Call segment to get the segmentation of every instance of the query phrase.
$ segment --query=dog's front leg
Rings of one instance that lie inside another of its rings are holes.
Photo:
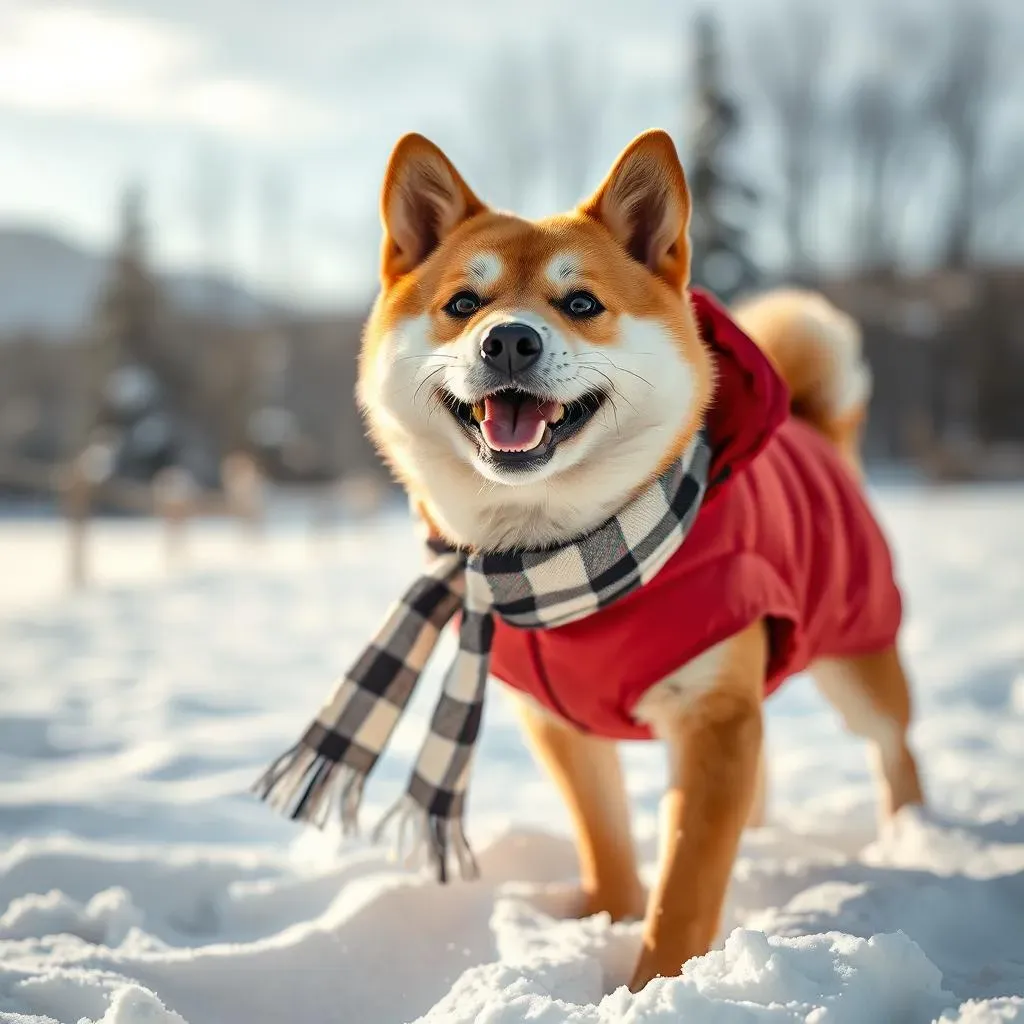
[[[662,805],[662,853],[659,879],[649,901],[641,955],[630,988],[639,992],[653,977],[678,975],[686,959],[708,952],[719,926],[721,911],[739,840],[755,797],[762,740],[761,706],[766,662],[766,639],[760,622],[708,652],[648,694],[637,708],[638,717],[645,717],[669,747],[670,783]]]
[[[529,741],[538,759],[555,782],[563,797],[574,824],[584,900],[579,910],[581,917],[607,911],[613,920],[644,916],[645,896],[638,874],[625,786],[615,742],[582,733],[536,705],[528,698],[518,695],[516,702]]]

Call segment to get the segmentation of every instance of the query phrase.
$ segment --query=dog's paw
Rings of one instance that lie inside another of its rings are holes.
[[[640,960],[629,983],[629,991],[635,994],[643,990],[649,982],[659,977],[676,977],[680,975],[683,969],[682,964],[676,965],[670,961],[659,965],[656,958],[641,954]]]
[[[643,920],[646,910],[647,894],[643,887],[638,884],[636,886],[609,888],[580,892],[577,914],[572,915],[581,919],[603,913],[608,913],[613,922],[636,920]]]

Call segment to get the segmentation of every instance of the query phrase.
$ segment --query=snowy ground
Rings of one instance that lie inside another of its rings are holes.
[[[241,794],[265,761],[292,741],[419,557],[400,514],[312,541],[300,525],[278,524],[261,545],[249,544],[228,525],[205,524],[192,531],[184,566],[167,574],[158,530],[150,524],[106,524],[96,540],[97,587],[82,597],[60,592],[63,537],[51,521],[0,522],[0,1020],[167,1024],[333,1024],[567,1022],[813,1022],[819,1024],[1024,1021],[1024,568],[1024,490],[930,492],[886,486],[878,499],[896,546],[910,611],[905,646],[917,686],[919,719],[913,736],[933,805],[928,814],[907,814],[876,842],[872,790],[860,744],[845,737],[806,679],[794,679],[769,705],[773,824],[747,836],[736,868],[724,928],[716,950],[633,998],[623,988],[638,946],[638,926],[564,919],[572,899],[573,859],[564,812],[529,760],[503,696],[493,696],[472,790],[470,830],[482,859],[483,881],[442,889],[389,863],[378,850],[348,847],[280,820]],[[663,762],[655,745],[626,750],[639,841],[650,869]],[[367,820],[400,790],[434,696],[425,691],[370,788]]]

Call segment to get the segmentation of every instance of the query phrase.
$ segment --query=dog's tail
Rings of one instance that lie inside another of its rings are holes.
[[[793,289],[771,291],[741,303],[733,311],[734,319],[757,343],[772,361],[790,389],[792,413],[807,422],[832,441],[856,472],[861,472],[859,445],[870,397],[872,380],[870,370],[863,357],[860,328],[854,320],[817,293]]]

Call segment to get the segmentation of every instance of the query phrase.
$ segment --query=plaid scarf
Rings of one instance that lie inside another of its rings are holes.
[[[363,786],[405,708],[443,628],[461,610],[457,654],[444,679],[442,691],[405,794],[374,830],[374,839],[396,818],[400,853],[409,824],[415,827],[414,853],[427,852],[441,882],[447,881],[449,856],[454,855],[464,878],[478,873],[462,825],[471,759],[480,728],[495,614],[511,625],[530,629],[558,627],[594,613],[649,581],[679,548],[696,516],[706,487],[711,452],[701,433],[683,456],[615,515],[588,535],[558,547],[502,553],[467,553],[430,541],[428,567],[389,612],[381,628],[295,746],[270,766],[254,787],[256,794],[293,818],[323,825],[336,809],[346,835],[354,832]]]

